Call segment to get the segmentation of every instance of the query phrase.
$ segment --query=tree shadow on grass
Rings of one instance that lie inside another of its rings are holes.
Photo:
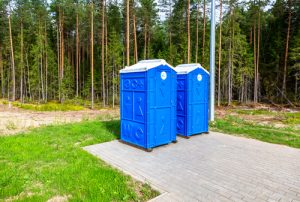
[[[120,120],[113,120],[111,121],[103,121],[102,123],[106,130],[113,134],[118,140],[120,137]]]

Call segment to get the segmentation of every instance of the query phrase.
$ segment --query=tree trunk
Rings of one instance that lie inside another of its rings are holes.
[[[24,55],[23,57],[24,51],[24,44],[23,29],[23,22],[21,19],[21,45],[20,43],[21,48],[20,53],[21,51],[20,56],[20,69],[21,73],[20,78],[20,100],[23,104],[23,78],[24,62]]]
[[[81,96],[83,95],[82,92],[83,88],[84,90],[85,76],[85,65],[86,67],[85,62],[86,56],[85,51],[85,43],[83,42],[82,41],[82,46],[81,59],[81,63],[79,64],[82,64],[81,73],[81,80],[80,84],[81,88]],[[86,43],[87,44],[88,44],[88,42]],[[87,46],[89,45],[86,45]]]
[[[32,99],[31,87],[30,80],[30,71],[29,67],[28,56],[26,52],[26,61],[27,71],[27,75],[28,89],[29,96],[30,102]]]
[[[134,35],[134,55],[135,63],[139,62],[138,61],[138,55],[137,46],[137,42],[136,27],[136,17],[137,16],[133,15],[133,27],[134,31],[133,29]]]
[[[64,13],[62,10],[61,23],[61,80],[63,79],[64,75]]]
[[[130,5],[130,0],[126,0],[127,4],[126,2],[126,50],[127,62],[127,66],[130,66],[130,43],[129,39],[130,25],[130,14],[129,10],[130,6],[129,3]]]
[[[256,55],[257,57],[256,48],[256,20],[254,23],[253,33],[254,33],[253,41],[254,47],[254,71],[255,69],[254,74],[254,100],[253,98],[254,103],[257,103],[257,84],[256,75],[257,75],[256,68],[257,70],[256,66],[257,64],[256,60],[257,62]]]
[[[12,76],[13,82],[12,97],[12,101],[15,101],[16,95],[16,88],[15,73],[15,69],[14,52],[13,45],[12,34],[11,21],[11,17],[9,14],[8,18],[9,24],[9,32],[10,42],[11,56],[11,60]]]
[[[112,94],[113,92],[112,97],[112,106],[114,110],[115,106],[115,71],[114,73],[115,66],[114,61],[113,59],[112,75],[113,79],[112,77],[112,92],[113,90]]]
[[[146,59],[147,55],[147,23],[145,23],[144,26],[144,61]]]
[[[109,81],[110,80],[106,79],[106,102],[108,105],[109,101]],[[109,70],[106,74],[107,79],[110,75],[108,74],[110,73]]]
[[[147,32],[148,30],[148,35],[147,33],[148,38],[147,51],[147,57],[149,60],[150,56],[150,47],[151,49],[150,42],[151,37],[150,34],[150,29],[148,26]]]
[[[94,24],[93,20],[94,16],[93,12],[94,6],[93,8],[93,3],[91,3],[91,34],[90,32],[91,36],[90,37],[91,43],[90,52],[91,62],[90,66],[91,64],[91,107],[93,110],[94,106]]]
[[[243,103],[244,101],[244,96],[245,92],[244,94],[245,88],[245,77],[243,73],[242,78],[242,86],[241,91],[240,102]]]
[[[228,105],[231,105],[231,97],[232,99],[231,90],[231,67],[232,69],[231,65],[232,63],[231,58],[232,42],[230,39],[229,49],[229,53],[228,58],[229,56],[228,67]]]
[[[48,99],[48,57],[47,50],[45,50],[45,100],[47,103]]]
[[[4,98],[5,94],[4,79],[4,71],[3,66],[2,51],[2,45],[0,40],[0,74],[1,78],[0,76],[1,80],[1,97]]]
[[[44,86],[43,70],[43,58],[44,52],[44,48],[43,46],[39,48],[40,52],[40,59],[39,57],[40,61],[40,80],[41,88],[42,100],[45,101]],[[41,26],[40,24],[39,26],[39,34],[40,38],[42,38],[41,35],[42,35]],[[40,44],[43,44],[43,41],[41,41]]]
[[[40,78],[41,88],[42,98],[43,102],[45,100],[44,87],[43,71],[43,54],[41,54],[40,59]]]
[[[221,94],[220,85],[221,85],[220,81],[220,77],[221,71],[220,72],[221,66],[221,61],[222,57],[221,59],[222,53],[222,0],[220,0],[220,23],[219,40],[219,49],[218,53],[219,55],[218,72],[218,98],[217,105],[220,106]]]
[[[77,10],[76,19],[76,97],[78,97],[79,93],[79,19],[78,12]]]
[[[282,96],[286,95],[286,85],[287,69],[288,52],[289,46],[290,33],[291,21],[291,0],[288,0],[288,9],[289,7],[288,13],[289,11],[288,16],[288,28],[286,38],[285,56],[284,59],[284,67],[283,78],[282,93],[283,95]]]
[[[109,64],[108,57],[108,17],[106,13],[105,24],[105,64],[107,68]],[[106,79],[106,84],[107,82],[106,89],[107,87],[106,100],[106,105],[109,105],[109,90],[108,92],[109,86],[109,81],[111,81],[107,78],[109,78],[109,74],[108,72]],[[106,8],[105,6],[105,10],[106,12]]]
[[[202,41],[202,65],[204,65],[205,48],[205,43],[206,27],[206,0],[204,0],[203,5],[204,3],[203,8],[203,34],[202,38],[203,36]]]
[[[102,3],[102,97],[103,107],[105,107],[106,100],[105,83],[105,52],[105,21],[105,8],[106,4],[105,0],[103,0]]]
[[[261,25],[260,20],[260,7],[259,6],[259,8],[258,15],[258,25],[257,30],[258,28],[257,39],[257,54],[256,61],[257,59],[256,66],[256,79],[255,77],[256,81],[256,102],[258,102],[259,82],[259,67],[260,51],[260,29]],[[260,6],[260,1],[259,0],[259,5]]]
[[[229,44],[228,59],[229,57],[228,64],[228,105],[231,105],[232,99],[232,67],[232,54],[233,44],[232,46],[233,40],[233,18],[232,20],[233,12],[231,6],[229,11],[230,15],[230,37]]]
[[[7,85],[8,83],[7,88],[7,97],[9,101],[10,99],[10,87],[9,83],[10,85],[11,74],[11,70],[12,68],[10,64],[9,69],[7,73],[7,80],[8,78]]]
[[[190,0],[187,0],[187,41],[188,39],[187,44],[187,63],[190,63]]]
[[[199,3],[197,3],[197,8],[196,23],[196,44],[195,51],[196,49],[195,54],[195,62],[198,63],[198,48],[199,40],[199,36],[198,31],[199,33],[199,27],[198,29],[199,25],[199,18],[198,20],[199,16],[199,11],[200,13],[199,7]]]
[[[59,99],[61,103],[62,101],[64,96],[62,92],[62,85],[64,74],[64,22],[63,17],[64,19],[64,14],[62,10],[60,8],[59,11],[59,29],[60,41],[59,39],[60,45],[59,44],[60,52],[60,57],[59,78],[59,88],[60,86],[59,95]]]
[[[82,48],[80,43],[79,45],[79,49],[78,58],[78,78],[79,76],[78,80],[79,86],[79,90],[78,90],[81,97],[81,88],[82,90],[81,85],[81,81],[82,83],[81,76],[81,66],[80,68],[81,63],[82,55],[81,57],[82,52]]]
[[[60,83],[61,85],[60,80],[60,60],[61,62],[60,57],[60,37],[61,39],[60,34],[61,36],[60,29],[60,8],[59,11],[59,18],[58,22],[59,20],[57,27],[57,62],[58,78],[58,96],[60,101],[61,99],[61,87]]]
[[[295,75],[295,100],[297,100],[298,88],[298,81],[297,72]]]
[[[229,87],[230,93],[230,106],[232,101],[233,95],[233,76],[234,72],[233,59],[235,47],[234,39],[235,33],[234,25],[235,21],[234,16],[234,10],[230,10],[232,11],[231,18],[232,27],[231,38],[231,51],[230,58],[231,56],[230,63],[231,61],[230,68],[230,89]]]
[[[45,21],[45,100],[47,103],[48,99],[48,53],[47,49],[48,45],[47,34],[47,26]]]

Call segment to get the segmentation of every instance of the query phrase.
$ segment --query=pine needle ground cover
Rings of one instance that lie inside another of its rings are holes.
[[[129,177],[107,165],[97,158],[84,151],[81,147],[89,145],[113,140],[117,138],[119,133],[119,121],[102,122],[98,121],[83,121],[85,122],[56,126],[50,126],[34,129],[27,133],[6,137],[0,137],[0,201],[6,200],[27,201],[46,201],[50,199],[54,200],[85,201],[145,201],[158,195],[158,193],[150,188],[147,184],[143,184],[135,181]]]

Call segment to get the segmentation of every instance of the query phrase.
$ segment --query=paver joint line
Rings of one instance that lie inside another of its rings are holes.
[[[300,177],[299,173],[300,167],[300,150],[279,145],[271,144],[249,139],[221,134],[222,133],[211,132],[210,135],[204,135],[194,136],[189,139],[178,138],[178,143],[156,148],[150,153],[132,147],[115,141],[85,147],[84,149],[100,158],[109,164],[123,171],[138,180],[148,183],[163,194],[152,200],[152,202],[171,201],[224,201],[300,201],[300,195]]]

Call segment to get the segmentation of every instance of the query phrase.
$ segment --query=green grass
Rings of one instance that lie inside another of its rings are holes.
[[[288,127],[286,128],[276,128],[272,126],[254,124],[233,116],[227,116],[222,119],[218,119],[210,125],[212,129],[218,131],[231,134],[238,135],[263,141],[272,143],[281,144],[297,148],[300,148],[300,130],[293,128]]]
[[[16,199],[19,201],[46,201],[55,196],[67,196],[70,201],[145,201],[159,194],[154,191],[146,184],[142,184],[133,180],[129,177],[105,164],[104,162],[84,151],[81,147],[88,145],[114,140],[118,137],[119,131],[119,121],[102,122],[98,121],[83,121],[85,122],[56,126],[50,126],[34,129],[27,133],[14,136],[4,137],[0,137],[0,201],[8,199]]]
[[[300,125],[300,112],[296,112],[292,113],[287,113],[285,114],[285,118],[284,123],[291,125],[296,125],[296,124]]]

